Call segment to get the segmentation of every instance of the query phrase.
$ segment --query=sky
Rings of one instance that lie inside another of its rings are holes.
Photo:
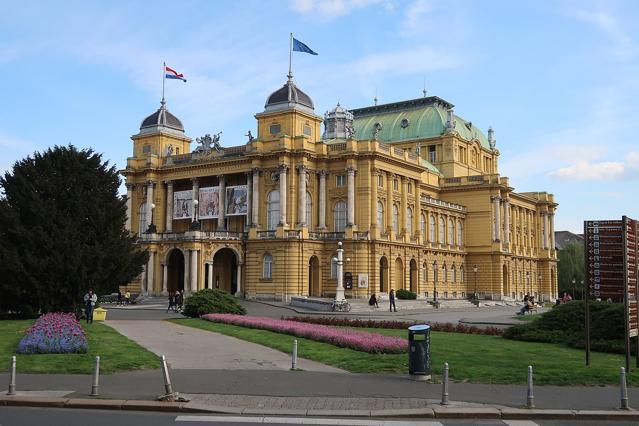
[[[130,136],[138,132],[141,121],[159,107],[162,90],[162,62],[184,74],[188,81],[166,80],[167,108],[181,119],[190,138],[222,131],[222,146],[244,145],[248,129],[256,135],[254,114],[262,111],[266,97],[284,83],[288,69],[290,31],[320,55],[293,53],[293,68],[296,84],[312,97],[319,116],[339,103],[348,109],[371,105],[375,95],[381,104],[421,97],[423,89],[454,104],[456,113],[485,131],[492,125],[500,154],[499,171],[518,192],[546,191],[554,194],[558,204],[555,229],[582,232],[584,219],[615,219],[625,215],[639,219],[639,147],[637,129],[639,114],[639,1],[630,1],[382,0],[136,1],[14,1],[0,0],[0,65],[5,75],[0,81],[0,173],[9,170],[15,162],[36,151],[67,144],[93,149],[121,169],[132,152]]]

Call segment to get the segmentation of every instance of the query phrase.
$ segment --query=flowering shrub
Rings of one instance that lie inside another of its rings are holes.
[[[245,327],[268,330],[327,343],[360,351],[372,353],[402,353],[406,351],[408,344],[406,339],[373,333],[356,331],[294,321],[269,318],[228,314],[209,314],[201,317],[209,321],[237,325]]]
[[[26,334],[19,343],[17,352],[23,354],[46,353],[86,353],[88,350],[88,344],[85,333],[74,314],[70,313],[50,313],[40,316],[33,326],[26,331]]]
[[[352,319],[340,317],[283,317],[282,319],[293,321],[315,324],[334,326],[366,328],[406,329],[412,325],[423,324],[423,322],[391,321]],[[434,322],[429,324],[431,327],[431,331],[452,332],[458,333],[491,335],[500,336],[504,333],[503,329],[491,326],[483,328],[465,325],[460,323],[440,323]]]

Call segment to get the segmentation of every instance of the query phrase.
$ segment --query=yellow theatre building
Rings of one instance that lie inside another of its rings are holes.
[[[294,84],[291,75],[283,86],[268,96],[263,111],[256,113],[257,131],[222,145],[218,135],[190,139],[179,119],[168,111],[163,100],[159,109],[143,120],[139,132],[133,136],[133,153],[123,171],[127,189],[127,227],[151,256],[141,276],[128,287],[143,293],[162,294],[180,289],[188,293],[205,288],[219,288],[243,297],[287,301],[296,296],[333,297],[337,284],[335,256],[339,241],[343,242],[346,297],[362,298],[396,289],[408,289],[427,299],[465,299],[473,297],[496,300],[521,300],[527,292],[547,301],[557,297],[557,267],[553,223],[556,205],[553,195],[546,192],[517,192],[498,171],[499,154],[492,129],[485,135],[470,122],[455,115],[453,104],[434,96],[348,110],[340,105],[318,117],[312,99]]]

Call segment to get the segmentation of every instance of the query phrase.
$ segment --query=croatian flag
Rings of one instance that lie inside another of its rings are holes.
[[[170,79],[179,79],[185,82],[187,81],[183,74],[179,73],[167,66],[165,66],[165,78]]]

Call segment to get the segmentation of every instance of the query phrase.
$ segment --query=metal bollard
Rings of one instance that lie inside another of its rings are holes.
[[[441,405],[448,405],[449,403],[449,394],[448,390],[449,380],[449,367],[448,363],[444,363],[443,375],[442,382],[442,392]]]
[[[169,375],[168,368],[165,355],[161,355],[162,367],[162,371],[164,380],[165,392],[166,395],[172,395],[173,393],[172,386]]]
[[[620,373],[620,382],[621,400],[621,404],[620,409],[629,410],[628,397],[626,382],[626,375],[625,368],[621,366]]]
[[[296,338],[293,343],[292,358],[292,365],[291,370],[295,370],[296,369],[297,361],[298,343]]]
[[[99,385],[100,363],[100,356],[96,356],[95,359],[95,365],[93,373],[93,382],[91,390],[90,396],[99,396]]]
[[[11,361],[10,381],[9,384],[8,391],[6,395],[15,395],[16,383],[16,356],[12,356]]]
[[[526,408],[533,408],[535,407],[534,403],[533,386],[533,368],[532,366],[528,366],[528,380],[527,399]]]

